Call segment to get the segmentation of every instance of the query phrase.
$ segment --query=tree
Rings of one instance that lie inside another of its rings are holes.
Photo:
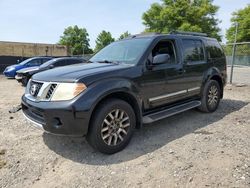
[[[119,40],[121,40],[130,36],[131,34],[127,31],[123,33],[122,33],[118,39]]]
[[[219,20],[215,16],[219,8],[219,7],[212,4],[214,0],[162,0],[162,4],[156,3],[152,4],[149,10],[144,13],[142,17],[143,23],[146,27],[146,32],[155,32],[168,33],[172,31],[179,30],[184,31],[203,32],[208,34],[209,36],[217,38],[219,40],[221,40],[220,32],[220,28],[218,26]]]
[[[59,44],[65,45],[68,46],[73,56],[74,55],[79,55],[83,54],[83,46],[84,48],[84,54],[92,54],[94,50],[90,49],[89,40],[89,35],[86,29],[84,28],[80,28],[76,25],[74,26],[70,26],[65,29],[62,36],[60,38]]]
[[[115,41],[116,40],[112,37],[111,33],[103,30],[98,36],[96,40],[96,44],[95,51],[96,52],[100,50],[111,43]]]
[[[250,3],[248,6],[243,9],[233,12],[231,20],[232,23],[230,28],[227,30],[226,35],[228,42],[234,42],[235,32],[235,23],[238,23],[238,27],[237,42],[241,42],[250,41]]]

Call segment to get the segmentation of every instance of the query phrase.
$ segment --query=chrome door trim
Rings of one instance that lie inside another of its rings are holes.
[[[156,96],[158,97],[149,98],[149,102],[153,102],[167,98],[182,94],[184,94],[188,92],[187,90],[182,90],[177,92],[166,94],[167,95]]]
[[[151,103],[156,101],[171,97],[183,94],[190,92],[196,91],[201,89],[199,88],[201,87],[193,87],[195,88],[190,88],[186,90],[182,90],[177,92],[171,93],[164,95],[156,96],[158,97],[149,98],[149,102],[151,102]]]
[[[188,92],[197,91],[195,90],[200,90],[200,87],[196,87],[188,89]]]

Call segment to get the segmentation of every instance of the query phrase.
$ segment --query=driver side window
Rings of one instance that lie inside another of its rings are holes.
[[[41,65],[41,60],[39,59],[35,59],[33,60],[28,63],[27,62],[27,66],[37,66]]]
[[[152,57],[153,59],[156,55],[163,54],[168,54],[170,57],[170,63],[177,63],[176,58],[176,53],[175,49],[174,42],[170,40],[166,40],[158,42],[158,44],[156,45],[152,51]]]

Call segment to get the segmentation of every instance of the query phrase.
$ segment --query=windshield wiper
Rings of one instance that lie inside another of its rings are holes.
[[[98,63],[102,63],[115,64],[119,64],[121,62],[117,61],[111,61],[107,60],[103,60],[101,61],[97,61]]]

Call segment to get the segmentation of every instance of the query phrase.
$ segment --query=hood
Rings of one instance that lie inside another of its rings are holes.
[[[35,71],[39,70],[39,66],[35,66],[35,67],[24,68],[16,72],[19,73],[25,73],[33,71]]]
[[[78,80],[91,75],[96,75],[102,73],[124,69],[131,67],[131,65],[121,64],[117,64],[97,63],[87,63],[85,64],[79,64],[61,67],[60,68],[56,68],[39,73],[35,74],[32,78],[35,80],[44,81],[65,82],[74,82],[78,81]]]
[[[15,69],[19,69],[23,66],[22,65],[16,64],[14,65],[13,65],[6,67],[6,71],[8,69],[14,68]]]

